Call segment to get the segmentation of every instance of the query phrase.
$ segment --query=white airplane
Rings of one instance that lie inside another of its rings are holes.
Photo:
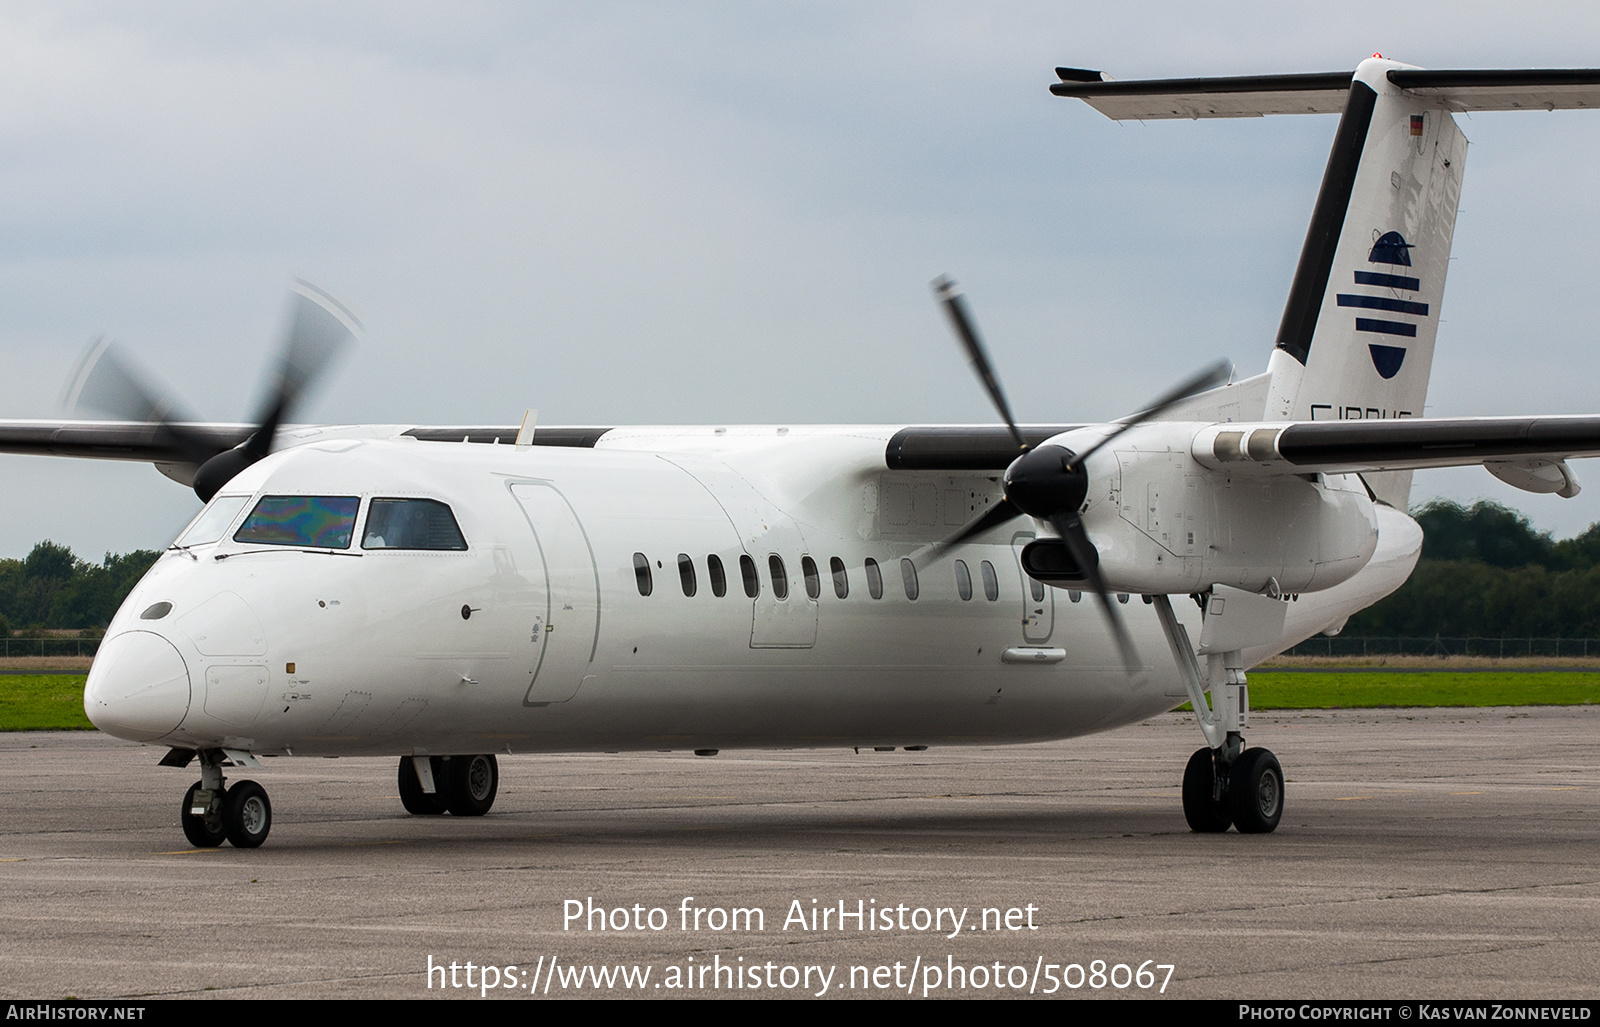
[[[1600,105],[1600,71],[1428,71],[1373,57],[1350,73],[1127,82],[1063,68],[1052,92],[1083,99],[1112,118],[1224,117],[1336,111],[1342,117],[1267,371],[1222,385],[1217,370],[1195,377],[1140,414],[1112,424],[1017,425],[954,285],[935,285],[1005,425],[553,427],[280,426],[322,362],[356,333],[355,319],[313,288],[299,290],[280,382],[254,424],[200,424],[177,416],[105,346],[94,350],[76,380],[77,400],[121,421],[0,422],[0,451],[146,460],[195,489],[207,505],[136,587],[111,623],[85,688],[86,714],[110,735],[170,747],[162,765],[200,767],[182,802],[182,829],[195,846],[260,846],[271,827],[271,805],[261,785],[223,775],[269,756],[398,755],[400,799],[412,814],[483,815],[496,798],[499,753],[843,746],[885,748],[1043,741],[1107,730],[1192,702],[1205,740],[1183,773],[1183,812],[1194,831],[1273,831],[1284,809],[1283,771],[1271,751],[1246,745],[1249,667],[1317,632],[1337,632],[1350,615],[1400,587],[1415,564],[1423,535],[1405,512],[1413,468],[1478,464],[1527,491],[1577,494],[1569,457],[1600,455],[1600,417],[1425,419],[1423,409],[1467,145],[1451,112]]]

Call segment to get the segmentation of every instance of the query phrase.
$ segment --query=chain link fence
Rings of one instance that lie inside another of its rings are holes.
[[[1476,637],[1315,636],[1287,650],[1286,655],[1311,656],[1369,656],[1396,655],[1514,657],[1600,657],[1600,639],[1513,637],[1492,638]]]
[[[98,638],[22,637],[0,638],[0,657],[91,657],[95,655],[102,640]]]

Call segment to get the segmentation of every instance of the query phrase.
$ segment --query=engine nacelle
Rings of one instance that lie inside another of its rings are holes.
[[[1325,589],[1349,579],[1364,567],[1377,547],[1377,521],[1372,499],[1356,475],[1235,474],[1202,466],[1190,456],[1190,440],[1207,425],[1154,422],[1128,430],[1087,460],[1088,495],[1080,516],[1098,554],[1100,572],[1109,591],[1145,594],[1184,594],[1205,591],[1217,582],[1249,591],[1310,592]],[[1041,538],[1024,555],[1025,570],[1042,581],[1063,587],[1082,587],[1084,579],[1064,544]],[[1084,428],[1051,441],[1077,451],[1087,450],[1098,430]]]

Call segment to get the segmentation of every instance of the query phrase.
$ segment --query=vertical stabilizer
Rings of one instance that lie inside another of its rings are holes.
[[[1153,80],[1112,80],[1099,71],[1058,67],[1052,94],[1080,99],[1114,120],[1204,119],[1343,112],[1268,368],[1266,420],[1347,420],[1422,416],[1468,144],[1450,112],[1600,108],[1600,68],[1425,70],[1376,57],[1360,63],[1353,76],[1338,72]],[[1377,498],[1404,510],[1408,498],[1411,471],[1365,475]]]
[[[1340,420],[1422,416],[1428,383],[1468,143],[1441,102],[1394,86],[1387,72],[1408,67],[1374,57],[1362,63],[1354,75],[1269,366],[1271,381],[1266,410],[1268,420]],[[1407,505],[1411,471],[1366,476],[1377,497],[1403,510]]]

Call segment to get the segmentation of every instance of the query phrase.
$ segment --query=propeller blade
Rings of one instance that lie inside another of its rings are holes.
[[[1098,555],[1080,519],[1071,514],[1058,514],[1049,520],[1069,550],[1075,562],[1098,597],[1110,629],[1116,642],[1126,671],[1131,676],[1145,671],[1132,639],[1123,621],[1116,603],[1108,592],[1098,568]]]
[[[207,503],[234,476],[272,451],[277,432],[307,390],[332,359],[354,340],[361,327],[352,314],[326,293],[305,281],[297,281],[292,294],[289,323],[285,332],[279,369],[274,387],[263,404],[255,432],[240,447],[218,454],[203,464],[194,477],[193,490]]]
[[[102,337],[91,342],[70,381],[63,404],[74,412],[93,410],[120,420],[150,424],[157,437],[168,442],[179,452],[182,462],[197,466],[216,454],[216,448],[183,426],[191,419],[184,415],[173,400],[163,398],[118,344]]]
[[[360,330],[360,323],[350,312],[325,292],[308,282],[299,279],[292,290],[289,322],[284,335],[281,358],[276,381],[256,420],[258,428],[243,448],[252,461],[270,453],[277,430],[312,384],[333,359],[355,339]]]
[[[1078,455],[1077,462],[1081,465],[1090,455],[1125,431],[1155,417],[1176,404],[1193,395],[1224,384],[1231,377],[1232,365],[1230,361],[1223,359],[1203,369],[1159,397],[1146,409],[1138,412],[1119,424],[1112,432]]]
[[[941,300],[955,332],[967,354],[970,362],[1017,443],[1020,451],[1026,451],[1028,447],[1021,434],[985,349],[974,328],[965,307],[964,298],[958,290],[955,282],[945,275],[933,281],[933,288]]]
[[[952,547],[960,544],[977,535],[1024,514],[1004,497],[1000,501],[946,539],[925,546],[910,557],[914,565],[921,567],[925,559],[933,557]]]

